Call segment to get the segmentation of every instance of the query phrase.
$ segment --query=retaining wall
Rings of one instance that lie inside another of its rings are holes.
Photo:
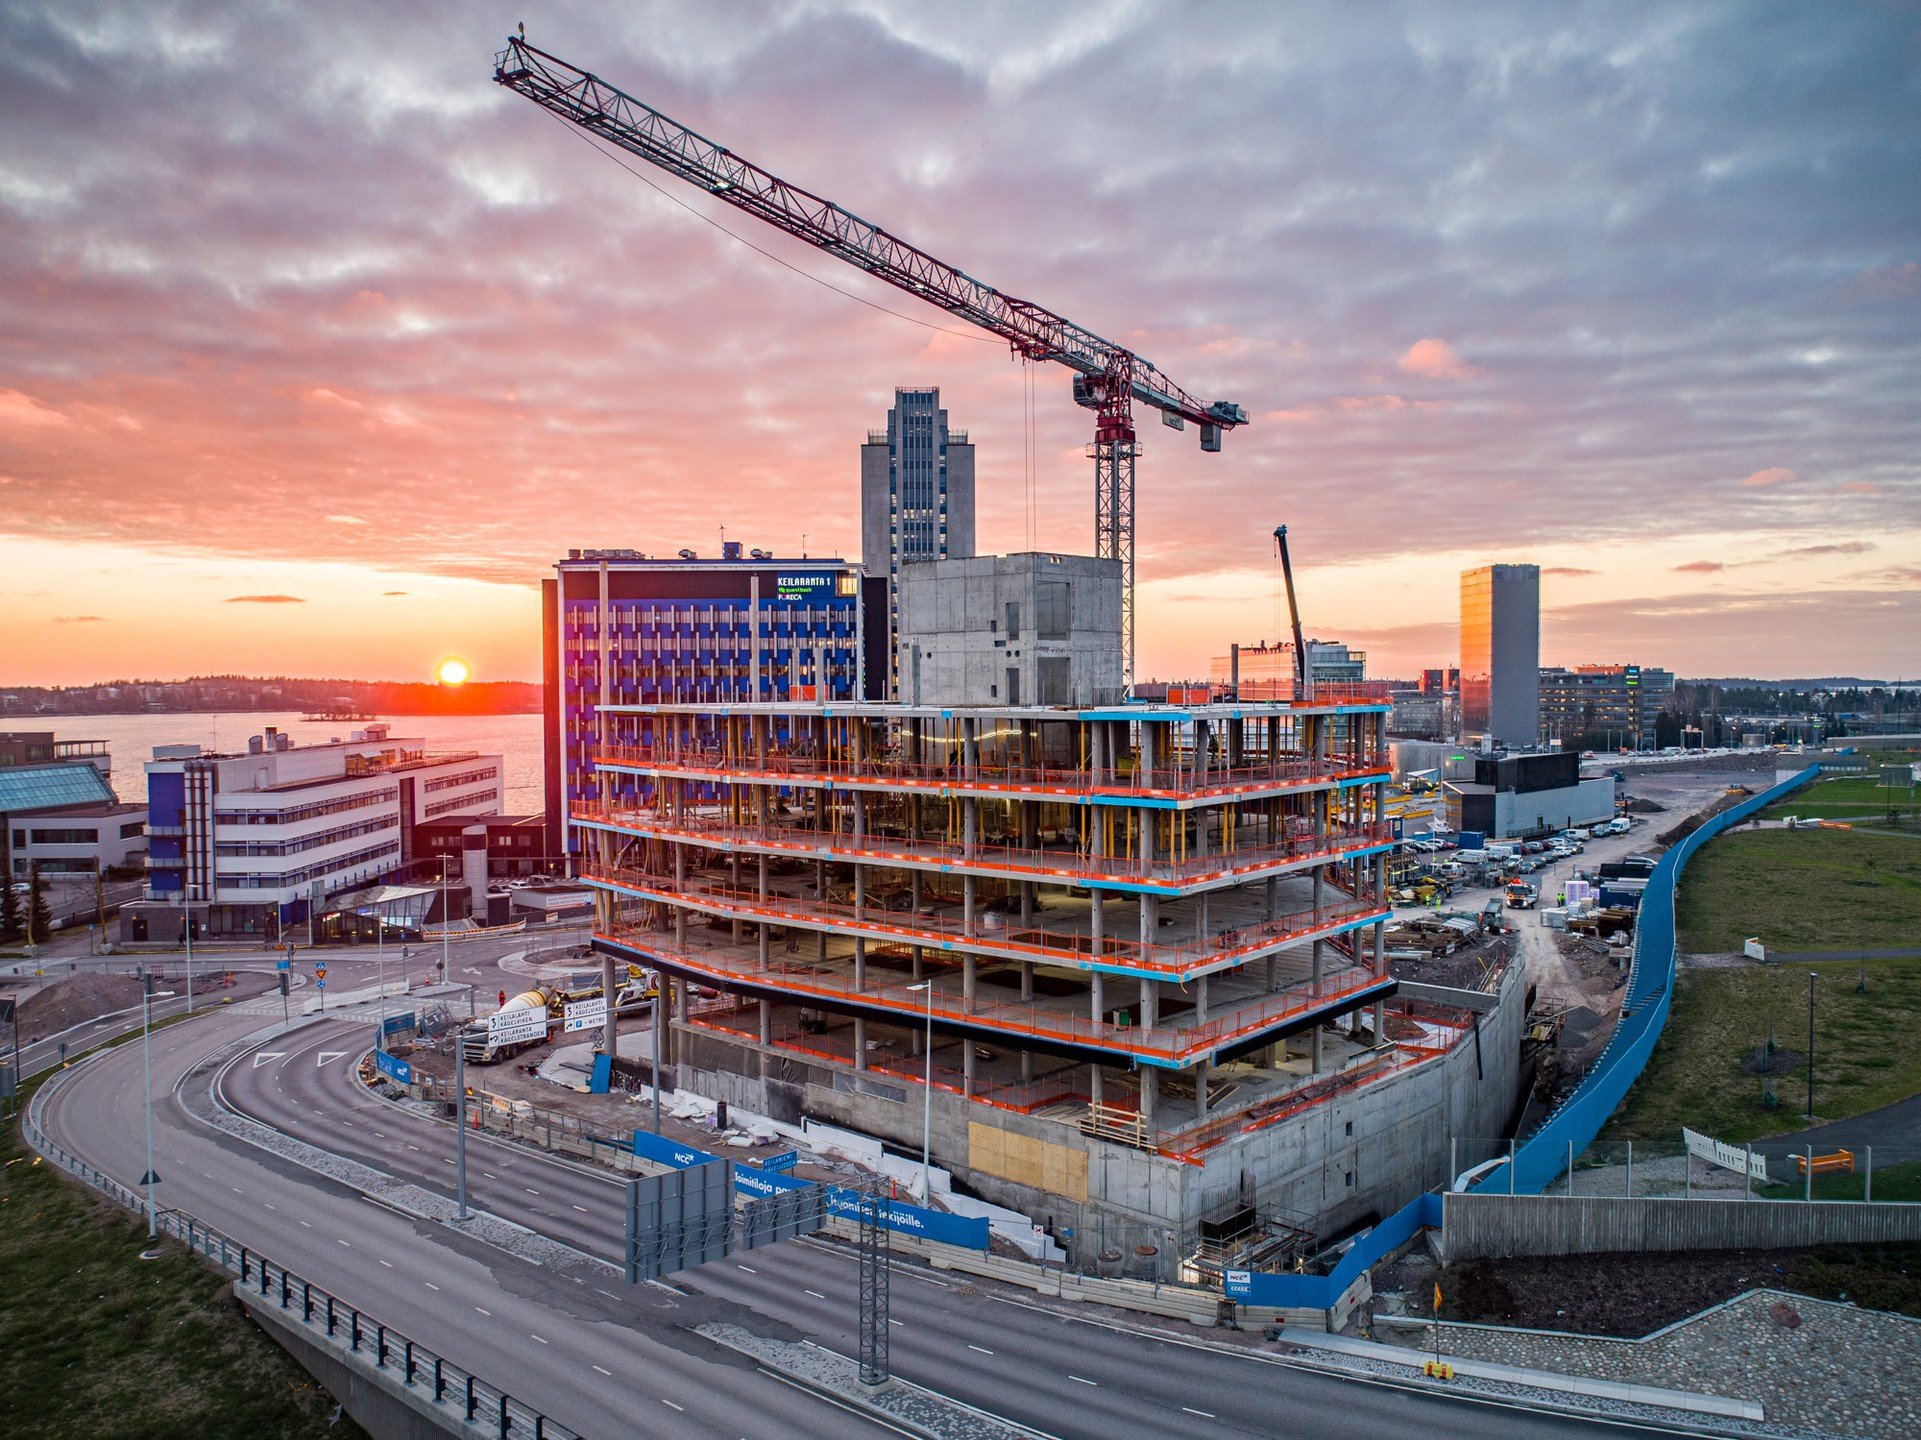
[[[1493,1257],[1740,1248],[1795,1249],[1827,1244],[1921,1241],[1921,1205],[1826,1201],[1713,1200],[1675,1197],[1643,1198],[1452,1193],[1443,1198],[1443,1234],[1447,1262]]]

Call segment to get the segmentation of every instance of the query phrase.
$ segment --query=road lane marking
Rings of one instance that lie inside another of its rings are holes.
[[[737,1262],[737,1268],[751,1274],[758,1274],[758,1272],[751,1267]]]
[[[304,1228],[313,1228],[309,1221],[301,1220],[297,1222]]]
[[[599,1373],[605,1376],[612,1377],[612,1372],[601,1367],[596,1364],[591,1367]]]
[[[438,1292],[441,1288],[431,1282],[423,1282],[428,1289]]]
[[[667,1406],[678,1412],[684,1412],[684,1407],[662,1396],[662,1403]]]
[[[482,1171],[484,1176],[489,1179],[497,1179],[497,1176],[490,1172]]]
[[[341,1238],[336,1241],[344,1247],[351,1248],[350,1242],[343,1238]]]
[[[1098,1382],[1075,1375],[1069,1374],[1068,1379],[1090,1386],[1098,1387]]]
[[[530,1338],[544,1345],[550,1344],[547,1340],[537,1334],[530,1332]]]
[[[265,1208],[271,1211],[277,1210],[276,1207],[270,1203],[264,1202]]]
[[[531,1187],[523,1187],[528,1194],[539,1196],[541,1192]]]
[[[1217,1418],[1213,1413],[1186,1406],[1180,1407],[1184,1412],[1192,1414],[1202,1418],[1212,1419]]]
[[[804,1293],[811,1296],[825,1300],[827,1297],[819,1292],[804,1288]]]
[[[476,1311],[484,1316],[491,1318],[491,1312],[481,1307],[475,1306]]]
[[[890,1318],[887,1322],[891,1325],[904,1328],[904,1322]]]
[[[968,1348],[982,1354],[992,1356],[995,1352],[990,1349],[969,1343]]]
[[[244,1193],[236,1187],[229,1187],[237,1196]]]
[[[322,1067],[333,1061],[344,1057],[349,1052],[341,1051],[319,1051],[317,1057],[317,1068]]]
[[[595,1287],[597,1293],[599,1293],[611,1299],[618,1299],[619,1297],[599,1287]]]
[[[572,1208],[581,1213],[589,1213],[586,1208],[578,1205],[573,1205]]]
[[[287,1052],[268,1052],[262,1051],[255,1054],[253,1058],[253,1068],[258,1068],[262,1065],[283,1058]]]
[[[381,1258],[378,1263],[387,1268],[395,1268],[392,1263]]]

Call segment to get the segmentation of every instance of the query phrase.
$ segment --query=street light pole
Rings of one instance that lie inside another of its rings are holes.
[[[1808,976],[1809,986],[1809,1017],[1807,1071],[1807,1102],[1806,1117],[1810,1122],[1814,1120],[1815,1052],[1816,972],[1810,971]]]
[[[193,919],[190,901],[186,901],[183,928],[186,946],[186,1012],[191,1015],[193,1008]]]
[[[151,1010],[154,976],[149,969],[144,976],[142,1041],[145,1096],[145,1128],[146,1168],[143,1179],[147,1200],[149,1239],[157,1235],[157,1220],[154,1196],[154,1186],[158,1178],[154,1170],[150,1046]]]
[[[448,880],[448,866],[451,858],[443,851],[440,856],[442,904],[442,951],[441,974],[444,981],[450,973],[449,964],[449,928],[450,924]]]
[[[455,1034],[456,1052],[457,1161],[457,1220],[465,1222],[469,1217],[467,1198],[466,1137],[466,1088],[464,1082],[465,1031],[457,1030]]]
[[[909,987],[910,993],[917,990],[926,992],[926,1027],[924,1048],[923,1147],[921,1174],[921,1200],[923,1204],[931,1204],[930,1175],[932,1063],[932,1005],[933,985],[931,979]]]
[[[379,1026],[376,1039],[376,1051],[384,1050],[387,1014],[384,984],[384,916],[381,911],[380,903],[377,899],[374,907],[375,911],[377,946],[377,987],[380,993],[379,1014]]]

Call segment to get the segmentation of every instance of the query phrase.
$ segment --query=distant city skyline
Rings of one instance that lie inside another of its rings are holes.
[[[1251,423],[1209,456],[1140,415],[1140,675],[1196,677],[1229,640],[1282,639],[1269,532],[1288,523],[1307,628],[1365,649],[1379,676],[1455,663],[1458,573],[1492,563],[1542,567],[1542,663],[1636,661],[1690,674],[1910,676],[1921,670],[1921,118],[1908,76],[1915,20],[1899,7],[1740,9],[1704,4],[1568,15],[1493,8],[1278,10],[1250,5],[1223,27],[1185,26],[1169,6],[944,10],[887,2],[854,13],[768,0],[752,21],[687,7],[553,7],[529,33],[725,144],[999,285],[1138,349],[1199,390],[1246,404]],[[223,672],[422,678],[455,653],[483,680],[539,678],[539,580],[570,545],[718,551],[721,535],[784,553],[860,554],[860,501],[847,450],[903,375],[935,386],[978,446],[978,550],[1094,549],[1086,417],[1051,366],[1026,377],[1001,345],[663,180],[679,199],[813,276],[921,322],[915,325],[834,294],[711,229],[491,82],[491,57],[517,12],[408,10],[359,26],[329,6],[161,14],[103,4],[18,5],[0,64],[11,140],[0,181],[0,686]],[[1030,442],[1040,494],[1030,523],[1022,478]]]

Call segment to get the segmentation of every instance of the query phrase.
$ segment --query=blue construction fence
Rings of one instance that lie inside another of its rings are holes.
[[[1640,902],[1632,960],[1620,1018],[1606,1048],[1586,1078],[1508,1158],[1481,1176],[1470,1188],[1481,1192],[1539,1194],[1566,1172],[1570,1156],[1585,1152],[1640,1076],[1660,1036],[1670,1009],[1676,966],[1675,896],[1680,874],[1694,853],[1705,843],[1813,780],[1822,770],[1814,765],[1714,816],[1661,856]]]
[[[989,1249],[990,1225],[986,1217],[966,1217],[894,1200],[884,1200],[882,1220],[887,1229],[932,1241],[980,1251]],[[687,1168],[724,1158],[705,1151],[638,1129],[632,1139],[633,1153],[641,1158],[678,1168]],[[731,1176],[736,1192],[758,1198],[814,1186],[817,1182],[785,1174],[784,1168],[766,1168],[732,1163]],[[830,1184],[825,1187],[828,1211],[849,1218],[858,1218],[863,1200],[860,1192]],[[777,1163],[787,1157],[772,1157]]]
[[[1276,1274],[1238,1270],[1225,1271],[1223,1294],[1237,1303],[1265,1307],[1332,1310],[1349,1287],[1375,1265],[1406,1244],[1425,1228],[1438,1228],[1442,1223],[1442,1197],[1436,1192],[1422,1195],[1357,1238],[1334,1268],[1325,1275],[1284,1273]]]

